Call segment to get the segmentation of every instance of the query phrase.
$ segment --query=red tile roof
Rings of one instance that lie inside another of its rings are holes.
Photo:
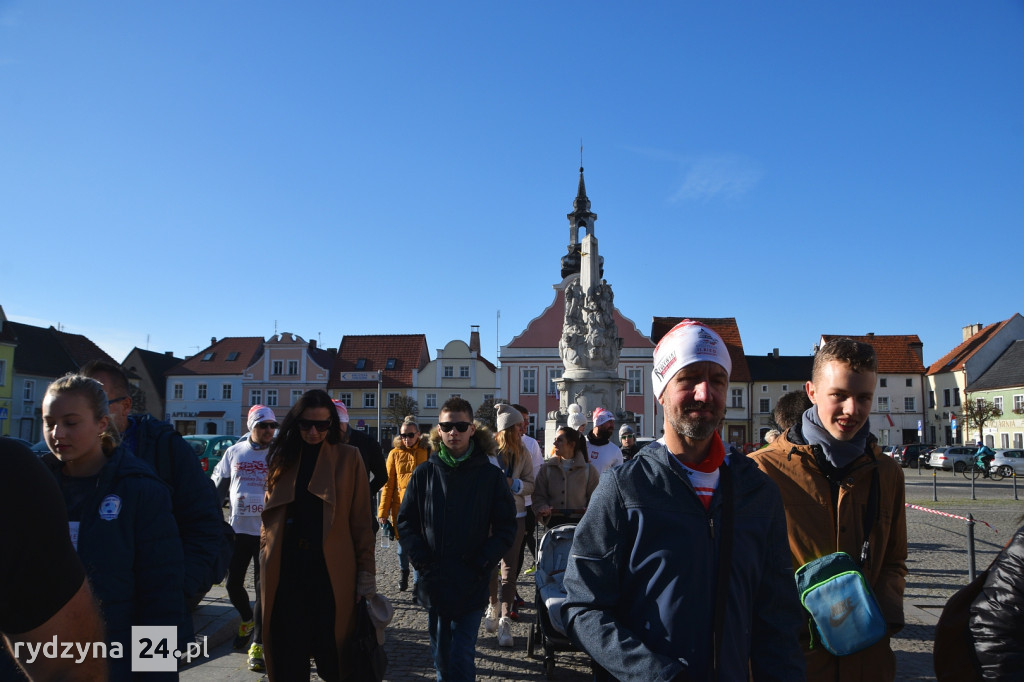
[[[75,363],[81,367],[93,359],[101,360],[117,365],[116,361],[89,339],[82,335],[65,332],[51,327],[57,338]]]
[[[729,351],[732,364],[731,381],[740,382],[750,381],[750,373],[744,352],[738,325],[735,318],[713,318],[689,316],[685,317],[654,317],[652,323],[651,341],[656,343],[676,325],[686,319],[700,322],[710,327],[721,336]]]
[[[877,360],[877,373],[914,374],[922,374],[925,370],[920,352],[924,346],[917,335],[866,335],[860,336],[837,334],[822,334],[821,343],[838,338],[849,338],[855,341],[869,344],[874,348]]]
[[[949,372],[962,370],[966,362],[976,353],[1000,330],[1014,318],[1010,318],[1001,322],[988,325],[964,341],[931,365],[927,370],[927,375],[933,375],[943,372]]]
[[[246,368],[250,366],[262,352],[264,341],[263,337],[225,337],[166,372],[166,376],[185,375],[241,375]]]
[[[343,337],[328,380],[327,389],[360,388],[375,388],[377,381],[343,382],[340,378],[341,372],[373,372],[383,370],[383,388],[412,388],[412,369],[421,370],[430,360],[425,334],[391,335],[348,335]],[[394,369],[386,369],[387,362],[391,357],[395,360]],[[357,368],[359,359],[364,360],[363,364]]]

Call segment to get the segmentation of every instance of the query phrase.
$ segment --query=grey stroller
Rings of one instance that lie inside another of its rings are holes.
[[[576,527],[575,522],[553,527],[545,533],[538,546],[537,570],[535,574],[536,590],[536,622],[531,625],[528,635],[528,655],[533,657],[536,650],[543,650],[545,674],[550,679],[555,671],[555,652],[576,650],[566,633],[563,607],[566,596],[563,580]]]

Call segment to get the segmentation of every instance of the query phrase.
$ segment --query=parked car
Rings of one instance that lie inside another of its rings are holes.
[[[990,472],[998,474],[1004,477],[1024,474],[1024,450],[1020,449],[996,449],[994,458],[990,464]],[[1020,471],[1016,470],[1020,466]]]
[[[208,472],[212,471],[220,461],[225,451],[238,440],[237,436],[225,435],[188,435],[183,438],[192,447],[200,461],[203,471]]]
[[[907,468],[911,463],[916,462],[921,455],[929,452],[934,448],[933,444],[918,443],[902,444],[894,447],[890,456],[900,464],[903,468]]]
[[[960,472],[972,465],[974,460],[974,456],[978,449],[976,446],[948,446],[946,447],[939,447],[932,451],[929,459],[928,466],[932,468],[947,470],[952,470],[956,472]]]
[[[893,451],[900,446],[892,445],[887,445],[882,447],[882,455],[890,457],[894,456],[893,455]]]

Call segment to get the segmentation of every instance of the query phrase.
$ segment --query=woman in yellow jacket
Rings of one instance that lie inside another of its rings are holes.
[[[429,453],[428,438],[420,432],[414,416],[410,415],[405,417],[399,429],[399,435],[394,438],[393,447],[388,456],[386,465],[389,478],[382,490],[378,514],[379,523],[383,526],[389,519],[393,528],[397,528],[397,518],[407,485],[415,468],[426,461]],[[408,588],[409,568],[409,559],[403,554],[400,542],[397,550],[401,569],[400,590],[404,591]],[[418,577],[414,571],[414,584]]]

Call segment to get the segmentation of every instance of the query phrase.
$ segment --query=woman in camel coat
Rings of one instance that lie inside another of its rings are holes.
[[[370,517],[364,512],[369,505],[369,490],[364,465],[356,447],[341,444],[338,414],[328,394],[320,389],[306,392],[283,420],[279,434],[268,454],[268,487],[262,519],[261,559],[265,657],[269,679],[285,681],[309,679],[309,658],[315,658],[319,677],[325,680],[352,680],[351,638],[355,625],[355,607],[359,599],[375,594],[374,536]]]

